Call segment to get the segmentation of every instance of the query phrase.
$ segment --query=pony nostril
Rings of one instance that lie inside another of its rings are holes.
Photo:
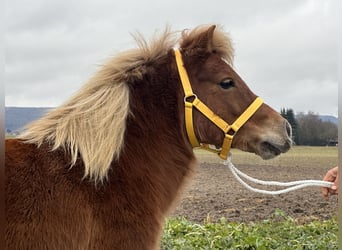
[[[292,138],[292,128],[289,122],[287,121],[285,121],[285,125],[286,133],[288,136],[288,137]]]

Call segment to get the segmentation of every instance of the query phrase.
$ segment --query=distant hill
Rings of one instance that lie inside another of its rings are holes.
[[[5,107],[5,131],[8,133],[18,133],[24,126],[33,121],[43,116],[43,115],[52,108],[35,108],[9,107]]]
[[[337,125],[338,125],[338,118],[334,117],[335,116],[325,115],[321,115],[319,116],[322,121],[325,122],[331,122]]]
[[[15,107],[5,107],[5,128],[6,132],[11,133],[18,133],[24,126],[33,121],[41,117],[52,108],[37,108]],[[325,115],[321,115],[319,116],[322,121],[329,121],[337,125],[338,125],[338,118],[337,118],[333,116]]]

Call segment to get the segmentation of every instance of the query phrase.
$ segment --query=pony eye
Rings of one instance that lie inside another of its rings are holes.
[[[229,79],[226,79],[220,82],[220,84],[221,88],[226,89],[230,89],[228,88],[234,87],[234,81],[232,79],[228,78]]]

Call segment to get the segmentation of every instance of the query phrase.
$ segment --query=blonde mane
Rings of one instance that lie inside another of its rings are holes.
[[[52,151],[61,147],[71,153],[71,167],[75,164],[80,154],[85,167],[84,177],[88,176],[95,181],[101,181],[106,178],[111,162],[118,159],[124,144],[126,121],[130,113],[129,104],[130,93],[128,84],[133,80],[140,79],[151,70],[148,62],[154,62],[167,54],[177,43],[181,45],[186,40],[193,39],[208,26],[202,26],[193,30],[182,32],[182,37],[178,40],[174,38],[175,33],[166,28],[163,34],[158,39],[153,39],[148,43],[140,34],[135,37],[139,48],[123,52],[107,62],[78,92],[62,105],[51,111],[44,117],[30,124],[19,138],[29,143],[34,143],[40,146],[45,142],[53,145]],[[233,52],[230,39],[221,29],[215,30],[213,42],[214,49],[221,54],[227,61],[232,62]]]

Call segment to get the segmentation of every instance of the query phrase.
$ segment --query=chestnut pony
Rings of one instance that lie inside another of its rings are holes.
[[[51,111],[42,118],[30,124],[19,138],[7,140],[5,145],[6,179],[6,211],[5,246],[10,249],[157,249],[164,222],[188,176],[193,172],[196,162],[185,123],[184,92],[177,66],[174,47],[178,47],[194,94],[191,99],[197,98],[215,114],[228,124],[232,124],[257,98],[232,68],[233,50],[230,38],[221,28],[213,25],[183,31],[179,37],[168,29],[159,37],[147,42],[141,37],[137,38],[138,48],[121,53],[110,60],[72,97],[62,105]],[[259,107],[234,136],[231,146],[260,155],[265,160],[287,151],[291,144],[291,129],[287,122],[275,111],[262,102]],[[225,136],[232,131],[225,132],[196,108],[192,108],[191,123],[196,140],[202,145],[207,144],[221,147]]]

